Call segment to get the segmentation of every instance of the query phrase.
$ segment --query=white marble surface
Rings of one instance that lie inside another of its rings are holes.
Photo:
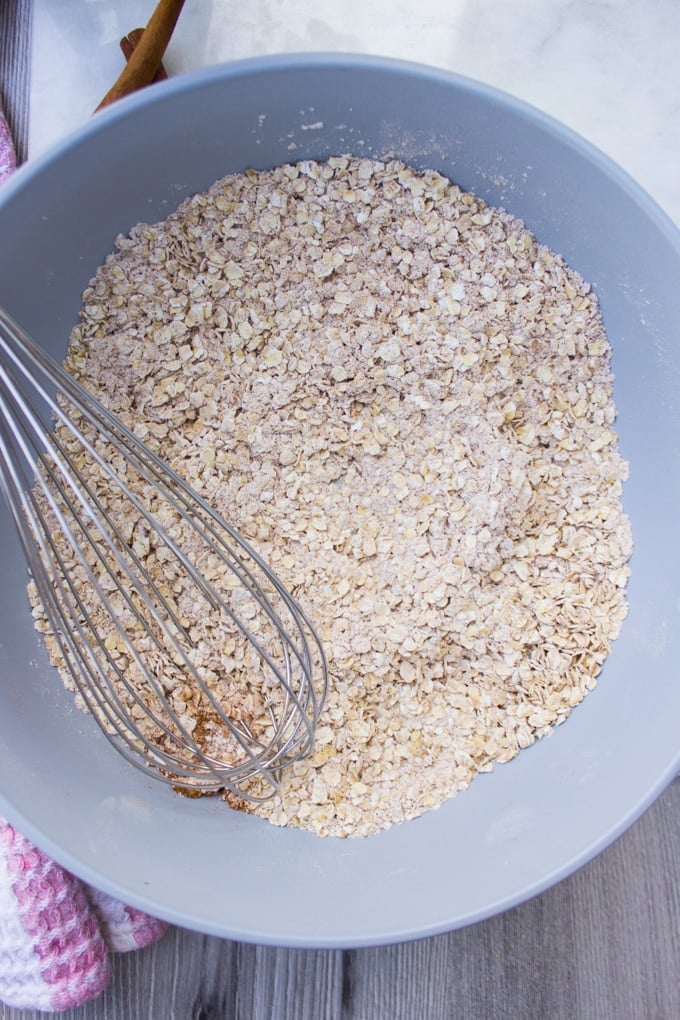
[[[240,4],[219,0],[187,0],[165,61],[171,75],[223,61],[268,53],[303,51],[363,52],[414,60],[462,73],[510,92],[560,119],[609,154],[647,189],[676,222],[680,224],[680,7],[678,0],[411,0],[255,0]],[[147,22],[156,0],[34,0],[34,44],[29,155],[39,153],[85,121],[122,68],[119,38],[131,29]]]

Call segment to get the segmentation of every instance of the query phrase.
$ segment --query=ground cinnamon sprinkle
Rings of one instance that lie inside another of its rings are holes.
[[[496,763],[504,762],[561,723],[592,687],[624,617],[631,533],[620,499],[626,468],[618,452],[608,340],[590,287],[511,216],[462,191],[435,172],[418,172],[401,164],[343,157],[226,177],[157,225],[140,225],[123,237],[84,295],[82,322],[73,332],[67,367],[248,537],[305,607],[324,641],[332,679],[312,758],[292,768],[280,796],[255,809],[276,824],[302,826],[324,835],[365,836],[436,807]]]

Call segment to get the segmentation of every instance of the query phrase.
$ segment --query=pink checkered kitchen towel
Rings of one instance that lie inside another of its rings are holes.
[[[0,816],[0,1000],[10,1006],[56,1012],[80,1005],[99,995],[110,980],[110,953],[136,949],[156,942],[166,930],[166,924],[121,903],[82,882],[47,857]],[[15,169],[16,159],[9,128],[0,108],[0,184]]]

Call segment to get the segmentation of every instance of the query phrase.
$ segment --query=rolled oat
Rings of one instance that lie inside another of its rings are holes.
[[[122,238],[84,295],[81,324],[73,331],[67,363],[69,370],[178,471],[254,544],[308,611],[326,647],[332,680],[312,757],[291,769],[280,796],[254,809],[276,824],[302,826],[323,835],[365,836],[433,808],[561,723],[592,687],[623,621],[632,533],[620,499],[626,467],[618,451],[608,343],[592,289],[559,257],[538,243],[520,221],[463,191],[435,172],[417,172],[401,163],[341,157],[228,177],[187,201],[161,224],[139,225]]]

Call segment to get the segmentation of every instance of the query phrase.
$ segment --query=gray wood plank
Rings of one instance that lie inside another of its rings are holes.
[[[347,952],[290,950],[243,945],[178,929],[172,929],[156,947],[115,958],[112,984],[95,1003],[60,1014],[66,1020],[422,1020],[676,1020],[680,1015],[680,781],[676,780],[649,812],[614,845],[578,873],[529,902],[471,928],[415,943]],[[0,1007],[0,1020],[37,1020],[45,1014]]]
[[[297,1020],[340,1020],[342,984],[342,953],[338,951],[320,951],[316,952],[241,946],[235,1013],[214,1016],[235,1016],[238,1020],[293,1017]]]
[[[351,997],[342,1020],[375,1020],[379,1017],[401,1020],[422,1016],[434,1020],[474,1017],[478,1020],[591,1020],[676,1020],[680,1015],[679,951],[680,913],[680,786],[677,779],[657,804],[620,840],[578,873],[522,906],[475,926],[429,941],[352,955]]]

